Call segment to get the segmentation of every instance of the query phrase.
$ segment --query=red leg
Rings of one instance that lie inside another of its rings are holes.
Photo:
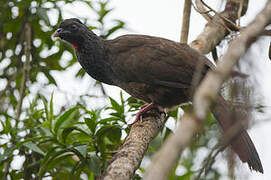
[[[151,109],[154,105],[153,103],[148,103],[150,104],[143,105],[139,111],[136,115],[136,117],[133,123],[131,124],[130,125],[130,126],[137,122],[140,118],[142,114],[143,114]]]

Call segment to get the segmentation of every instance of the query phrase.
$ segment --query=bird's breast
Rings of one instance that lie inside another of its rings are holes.
[[[79,51],[75,53],[80,64],[84,70],[86,72],[93,78],[98,81],[111,85],[113,84],[113,78],[114,80],[113,73],[110,72],[110,69],[106,63],[104,63],[102,58],[96,57],[94,55],[90,54],[86,54]]]

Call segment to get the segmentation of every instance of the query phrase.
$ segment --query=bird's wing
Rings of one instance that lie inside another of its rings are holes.
[[[107,41],[107,46],[112,63],[112,69],[116,76],[122,80],[129,82],[143,82],[154,85],[160,85],[168,87],[181,88],[190,88],[193,76],[197,65],[201,63],[208,64],[208,66],[204,66],[202,74],[205,74],[209,66],[209,60],[187,45],[174,42],[166,39],[148,36],[136,35],[125,35],[127,36],[122,36],[116,39]]]

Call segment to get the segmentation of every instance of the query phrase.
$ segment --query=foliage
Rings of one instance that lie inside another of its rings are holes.
[[[48,177],[55,179],[87,179],[93,179],[101,174],[108,165],[108,161],[116,151],[129,131],[127,124],[128,117],[135,113],[144,102],[131,97],[126,99],[120,94],[120,102],[109,97],[110,105],[105,107],[96,109],[86,109],[87,102],[83,99],[73,102],[74,106],[65,106],[57,109],[56,100],[52,94],[49,98],[41,90],[49,86],[58,87],[52,71],[59,72],[66,70],[73,66],[76,61],[73,51],[69,46],[52,40],[51,36],[63,18],[62,4],[72,4],[72,0],[59,1],[47,0],[26,0],[20,1],[12,0],[10,1],[0,1],[1,10],[0,15],[0,133],[0,177],[15,179],[34,179]],[[191,146],[172,171],[169,179],[189,179],[197,173],[197,167],[195,168],[197,154],[202,147],[210,151],[210,142],[217,132],[217,126],[213,124],[213,120],[210,115],[205,127],[210,129],[205,136],[195,137],[196,143]],[[80,2],[89,7],[97,16],[96,22],[89,24],[90,29],[94,29],[102,38],[108,38],[117,31],[125,27],[125,23],[120,20],[111,20],[114,25],[107,28],[105,19],[109,16],[112,10],[109,5],[109,1],[88,1],[80,0]],[[31,25],[31,52],[30,71],[29,75],[24,74],[25,52],[25,26],[27,22]],[[152,156],[159,148],[171,131],[166,125],[155,140],[151,143],[146,154],[146,158]],[[179,110],[174,110],[168,117],[176,123],[178,118]],[[209,175],[210,179],[218,179],[219,175],[217,170],[212,168]],[[77,72],[75,76],[82,78],[86,75],[82,69]],[[145,167],[140,167],[141,172],[137,172],[134,179],[139,179]],[[63,65],[63,58],[67,53],[72,57]],[[46,76],[47,82],[43,84],[39,81],[39,76]],[[26,77],[26,89],[21,95],[22,83]],[[23,163],[18,169],[13,167],[12,163]],[[19,100],[24,100],[23,107],[18,106]],[[89,19],[80,18],[87,24]],[[180,172],[177,168],[182,168],[186,170]],[[21,111],[18,119],[15,114]],[[56,16],[49,16],[53,12]],[[96,84],[102,85],[98,81]],[[85,95],[92,96],[90,93]]]
[[[75,1],[68,0],[62,1],[29,0],[19,1],[14,0],[12,1],[0,1],[1,10],[0,15],[0,90],[0,120],[1,124],[0,133],[0,168],[1,166],[0,176],[5,178],[9,177],[13,179],[30,179],[43,176],[62,177],[68,177],[72,171],[75,177],[80,177],[81,172],[92,172],[92,174],[87,173],[90,177],[101,173],[101,167],[106,166],[106,161],[110,155],[104,151],[115,150],[120,143],[122,127],[116,123],[120,114],[123,122],[125,118],[123,112],[115,112],[111,118],[101,119],[100,114],[104,109],[88,111],[81,106],[86,102],[77,102],[76,106],[67,108],[62,106],[61,113],[56,114],[54,110],[53,95],[49,103],[41,93],[37,94],[35,89],[39,83],[41,84],[38,90],[51,85],[57,86],[55,78],[52,74],[52,71],[62,71],[71,67],[76,61],[73,51],[70,47],[65,44],[53,41],[52,36],[58,25],[63,19],[63,10],[61,6],[64,4],[71,4]],[[108,6],[109,1],[94,2],[81,0],[80,3],[88,6],[90,10],[97,14],[97,27],[92,26],[91,29],[96,29],[103,38],[107,38],[115,32],[124,27],[124,23],[120,20],[110,20],[116,22],[110,27],[105,27],[104,20],[109,15],[112,10]],[[25,43],[27,39],[25,34],[26,28],[26,24],[30,24],[31,28],[31,35],[30,39],[31,43],[30,59],[29,74],[25,73],[24,64],[26,60],[26,52]],[[24,158],[21,169],[16,169],[12,168],[12,163],[18,162],[17,157]],[[62,64],[64,54],[73,54],[66,65]],[[41,76],[47,77],[47,83],[40,83],[38,78]],[[25,99],[29,99],[31,103],[24,102],[22,106],[18,106],[19,102]],[[76,75],[83,78],[84,73],[81,69]],[[70,157],[76,157],[83,161],[75,161]],[[22,86],[26,86],[25,91],[21,92]],[[50,16],[53,12],[54,16]],[[19,116],[15,116],[18,112]]]

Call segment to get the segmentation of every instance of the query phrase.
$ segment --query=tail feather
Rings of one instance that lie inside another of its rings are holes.
[[[248,163],[249,168],[259,172],[263,173],[263,169],[260,158],[254,145],[249,135],[245,129],[244,127],[240,132],[231,142],[231,146],[234,151],[239,157],[242,162],[244,162]],[[219,96],[217,102],[214,106],[212,110],[213,113],[215,117],[218,121],[224,132],[226,132],[231,129],[231,128],[234,124],[234,122],[231,118],[230,116],[231,116],[229,107],[227,103],[222,96]]]

